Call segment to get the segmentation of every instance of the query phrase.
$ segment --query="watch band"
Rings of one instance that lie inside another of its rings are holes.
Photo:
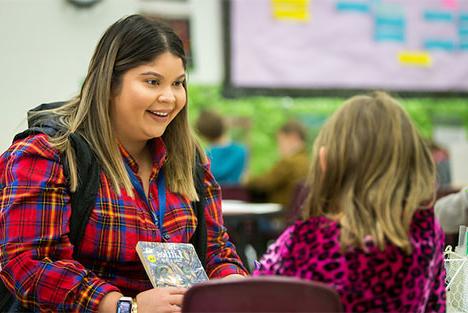
[[[137,303],[136,298],[132,298],[132,306],[131,313],[137,313]]]
[[[122,297],[118,300],[117,304],[116,313],[132,313],[132,309],[133,299],[130,297]]]

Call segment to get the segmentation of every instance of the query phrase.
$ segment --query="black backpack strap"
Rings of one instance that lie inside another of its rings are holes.
[[[71,194],[71,205],[70,232],[69,237],[71,242],[74,246],[74,254],[76,254],[84,234],[85,228],[91,212],[95,205],[99,186],[99,175],[100,169],[96,158],[89,145],[85,139],[79,135],[71,133],[69,139],[75,152],[78,172],[78,186],[76,192]],[[0,279],[0,312],[9,312],[13,306],[18,306],[15,312],[23,312],[24,308],[19,307],[15,296],[11,294],[2,281]],[[31,135],[44,133],[50,136],[54,136],[59,130],[58,128],[45,126],[39,127],[30,128],[16,135],[14,141],[26,138]],[[69,180],[70,174],[69,167],[64,158],[64,162],[63,166],[64,170],[64,174]]]
[[[51,137],[56,136],[59,132],[63,130],[57,122],[54,116],[50,115],[39,117],[34,115],[34,113],[46,110],[57,108],[64,104],[66,102],[55,102],[53,103],[45,103],[38,106],[28,111],[28,129],[16,135],[13,140],[14,141],[20,140],[32,135],[43,133]]]
[[[90,214],[95,205],[99,187],[100,178],[99,174],[100,170],[96,157],[86,140],[79,134],[72,133],[69,138],[76,155],[76,164],[78,171],[78,186],[75,192],[71,194],[71,203],[70,232],[69,236],[71,243],[76,247],[74,252],[76,255],[77,248],[81,243]],[[69,167],[65,161],[64,168],[66,177],[70,177]]]
[[[70,142],[75,152],[78,172],[78,186],[76,191],[71,196],[70,240],[74,246],[74,254],[76,254],[84,234],[85,228],[91,212],[95,205],[99,186],[99,176],[100,168],[93,152],[86,140],[82,136],[72,133],[69,137]],[[40,134],[46,134],[52,138],[63,129],[58,125],[52,116],[35,117],[31,112],[39,111],[56,108],[64,104],[64,102],[56,102],[42,104],[28,112],[28,129],[18,134],[14,137],[13,141],[21,140],[31,135]],[[12,295],[0,279],[0,312],[7,312],[17,303],[16,296]],[[69,180],[70,174],[69,167],[66,162],[66,158],[63,158],[64,162],[63,166],[65,175]],[[23,312],[24,308],[18,307],[15,312]]]
[[[1,279],[0,281],[0,312],[9,312],[14,303],[17,301],[15,296],[11,293],[10,292],[5,285]]]
[[[73,133],[69,135],[69,140],[74,150],[76,157],[76,165],[78,172],[78,185],[75,192],[71,193],[71,197],[70,238],[71,243],[75,246],[75,254],[80,244],[91,212],[95,205],[99,186],[99,175],[100,169],[96,158],[92,150],[86,140],[79,134]],[[34,114],[28,121],[29,128],[15,136],[14,141],[28,137],[30,135],[42,133],[46,134],[51,137],[53,137],[62,130],[59,125],[52,116],[34,119]],[[27,112],[36,112],[61,106],[65,102],[45,103]],[[64,156],[62,156],[64,161],[63,165],[65,177],[70,178],[70,172],[69,167]]]
[[[192,202],[192,208],[197,218],[198,223],[195,231],[191,239],[191,243],[194,245],[195,249],[203,267],[206,269],[207,238],[206,220],[204,213],[205,209],[204,208],[205,202],[204,171],[200,157],[199,153],[197,151],[196,156],[196,163],[194,176],[194,180],[195,186],[199,200]]]
[[[49,136],[53,136],[56,134],[57,130],[53,128],[48,128],[32,127],[34,128],[30,128],[20,133],[16,134],[13,140],[13,142],[23,139],[31,135],[42,134],[46,134]]]
[[[87,141],[79,134],[72,133],[69,137],[70,142],[74,150],[76,156],[76,166],[78,170],[78,185],[76,191],[70,195],[71,206],[70,229],[69,237],[71,242],[75,247],[75,253],[82,240],[87,222],[96,202],[100,179],[99,175],[100,169],[96,158]],[[32,127],[15,136],[14,141],[28,137],[30,135],[44,133],[50,136],[54,136],[59,130],[55,127]],[[65,157],[62,156],[64,161],[63,167],[65,177],[70,178],[70,171]]]

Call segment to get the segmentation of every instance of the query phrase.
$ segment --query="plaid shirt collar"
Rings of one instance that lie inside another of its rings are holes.
[[[159,171],[165,163],[167,159],[167,149],[165,143],[161,137],[157,137],[149,141],[148,144],[152,153],[152,159],[153,165],[151,177],[153,178]],[[120,142],[118,144],[119,149],[123,157],[125,162],[129,164],[130,168],[137,174],[139,170],[139,167],[136,161],[125,148]]]

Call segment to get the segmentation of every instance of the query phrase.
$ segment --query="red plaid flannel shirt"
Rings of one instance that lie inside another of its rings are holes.
[[[69,221],[71,210],[69,192],[59,152],[50,146],[46,135],[35,135],[16,142],[0,157],[0,168],[4,170],[0,175],[0,277],[11,291],[15,291],[23,306],[36,310],[55,311],[96,311],[100,301],[107,292],[120,291],[127,295],[135,295],[139,292],[152,288],[134,247],[138,241],[163,241],[159,230],[153,221],[149,209],[158,212],[158,190],[156,180],[157,174],[166,159],[166,149],[161,139],[154,140],[154,159],[148,200],[150,209],[135,191],[135,198],[129,197],[123,189],[120,198],[112,189],[105,175],[101,172],[101,181],[95,206],[88,221],[84,237],[77,256],[73,258],[73,247],[69,240]],[[208,232],[207,273],[210,278],[218,278],[233,274],[247,274],[226,232],[221,211],[220,187],[215,181],[206,163],[204,181],[206,189],[205,214]],[[186,197],[166,190],[167,207],[163,226],[168,233],[170,242],[189,242],[198,222],[190,209],[191,203]],[[138,165],[125,150],[121,147],[122,156],[136,174]]]

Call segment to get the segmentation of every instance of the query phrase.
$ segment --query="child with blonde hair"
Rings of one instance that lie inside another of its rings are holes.
[[[283,275],[324,282],[337,289],[346,312],[445,312],[444,263],[443,255],[444,235],[430,207],[435,193],[435,172],[430,150],[418,133],[407,114],[397,101],[385,93],[378,92],[370,95],[360,95],[351,98],[326,122],[315,142],[311,169],[308,181],[310,192],[304,211],[305,220],[290,226],[267,251],[254,275]]]

